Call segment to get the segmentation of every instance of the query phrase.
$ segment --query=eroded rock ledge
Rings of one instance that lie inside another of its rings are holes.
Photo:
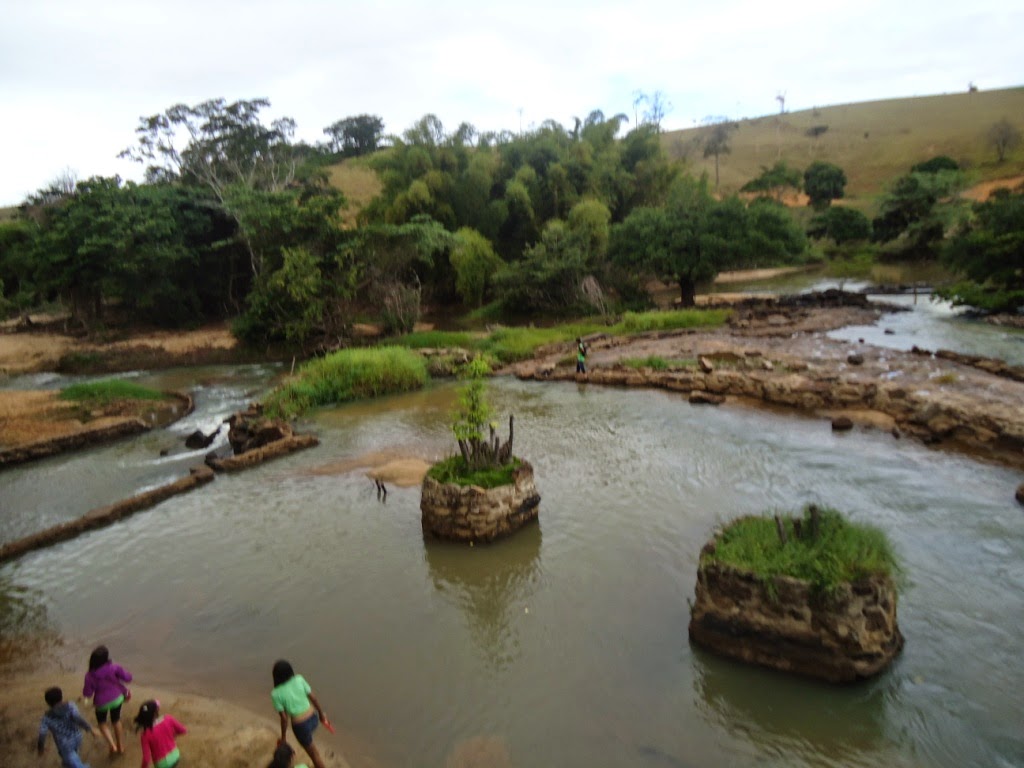
[[[423,481],[421,493],[422,526],[424,533],[443,539],[466,542],[487,542],[510,534],[538,518],[540,497],[536,490],[532,465],[522,460],[514,474],[512,484],[486,489],[476,486],[461,486],[454,483],[441,483],[426,475]]]
[[[840,585],[835,595],[827,597],[814,594],[808,582],[781,576],[774,580],[772,592],[749,572],[717,563],[707,563],[699,569],[689,628],[689,639],[710,651],[730,658],[836,683],[850,682],[875,675],[885,668],[903,648],[904,639],[897,625],[895,588],[889,579],[878,578]]]

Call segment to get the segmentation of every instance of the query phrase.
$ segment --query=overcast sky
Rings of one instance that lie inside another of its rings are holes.
[[[689,127],[707,116],[752,117],[778,111],[777,95],[784,92],[787,111],[859,101],[965,91],[970,81],[987,90],[1024,84],[1024,2],[1016,0],[670,0],[465,2],[455,1],[245,0],[7,0],[0,21],[0,205],[16,204],[69,168],[80,180],[93,175],[141,176],[137,164],[115,159],[118,152],[133,143],[139,116],[155,114],[177,103],[196,104],[211,98],[271,100],[265,121],[286,115],[298,121],[298,137],[312,143],[323,140],[323,127],[345,117],[365,113],[381,116],[387,133],[400,134],[426,113],[436,114],[449,132],[465,121],[480,130],[527,129],[551,118],[569,127],[592,110],[633,115],[634,94],[661,92],[670,106],[663,128]]]

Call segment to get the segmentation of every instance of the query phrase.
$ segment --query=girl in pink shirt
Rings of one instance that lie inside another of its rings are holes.
[[[136,730],[141,730],[142,768],[152,765],[156,768],[173,768],[180,762],[180,754],[174,738],[187,732],[184,726],[172,716],[159,714],[159,702],[155,700],[148,700],[141,705],[135,720]]]

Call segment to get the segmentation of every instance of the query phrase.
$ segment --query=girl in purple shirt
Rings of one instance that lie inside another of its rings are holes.
[[[112,756],[124,753],[123,727],[120,721],[121,707],[130,695],[125,683],[132,681],[132,674],[110,660],[108,648],[99,645],[91,654],[83,691],[83,697],[88,698],[92,697],[100,732],[107,742]],[[110,721],[108,726],[108,713]]]

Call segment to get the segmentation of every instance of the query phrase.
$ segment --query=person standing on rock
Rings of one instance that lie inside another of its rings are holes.
[[[93,699],[99,730],[108,744],[111,756],[124,754],[123,726],[120,721],[122,704],[130,698],[130,692],[125,684],[133,679],[131,673],[119,665],[112,662],[107,647],[102,645],[94,649],[89,660],[89,669],[84,678],[83,697]],[[108,726],[108,715],[111,722]]]
[[[576,339],[576,372],[578,373],[587,374],[585,362],[588,350],[586,345],[579,336]]]

